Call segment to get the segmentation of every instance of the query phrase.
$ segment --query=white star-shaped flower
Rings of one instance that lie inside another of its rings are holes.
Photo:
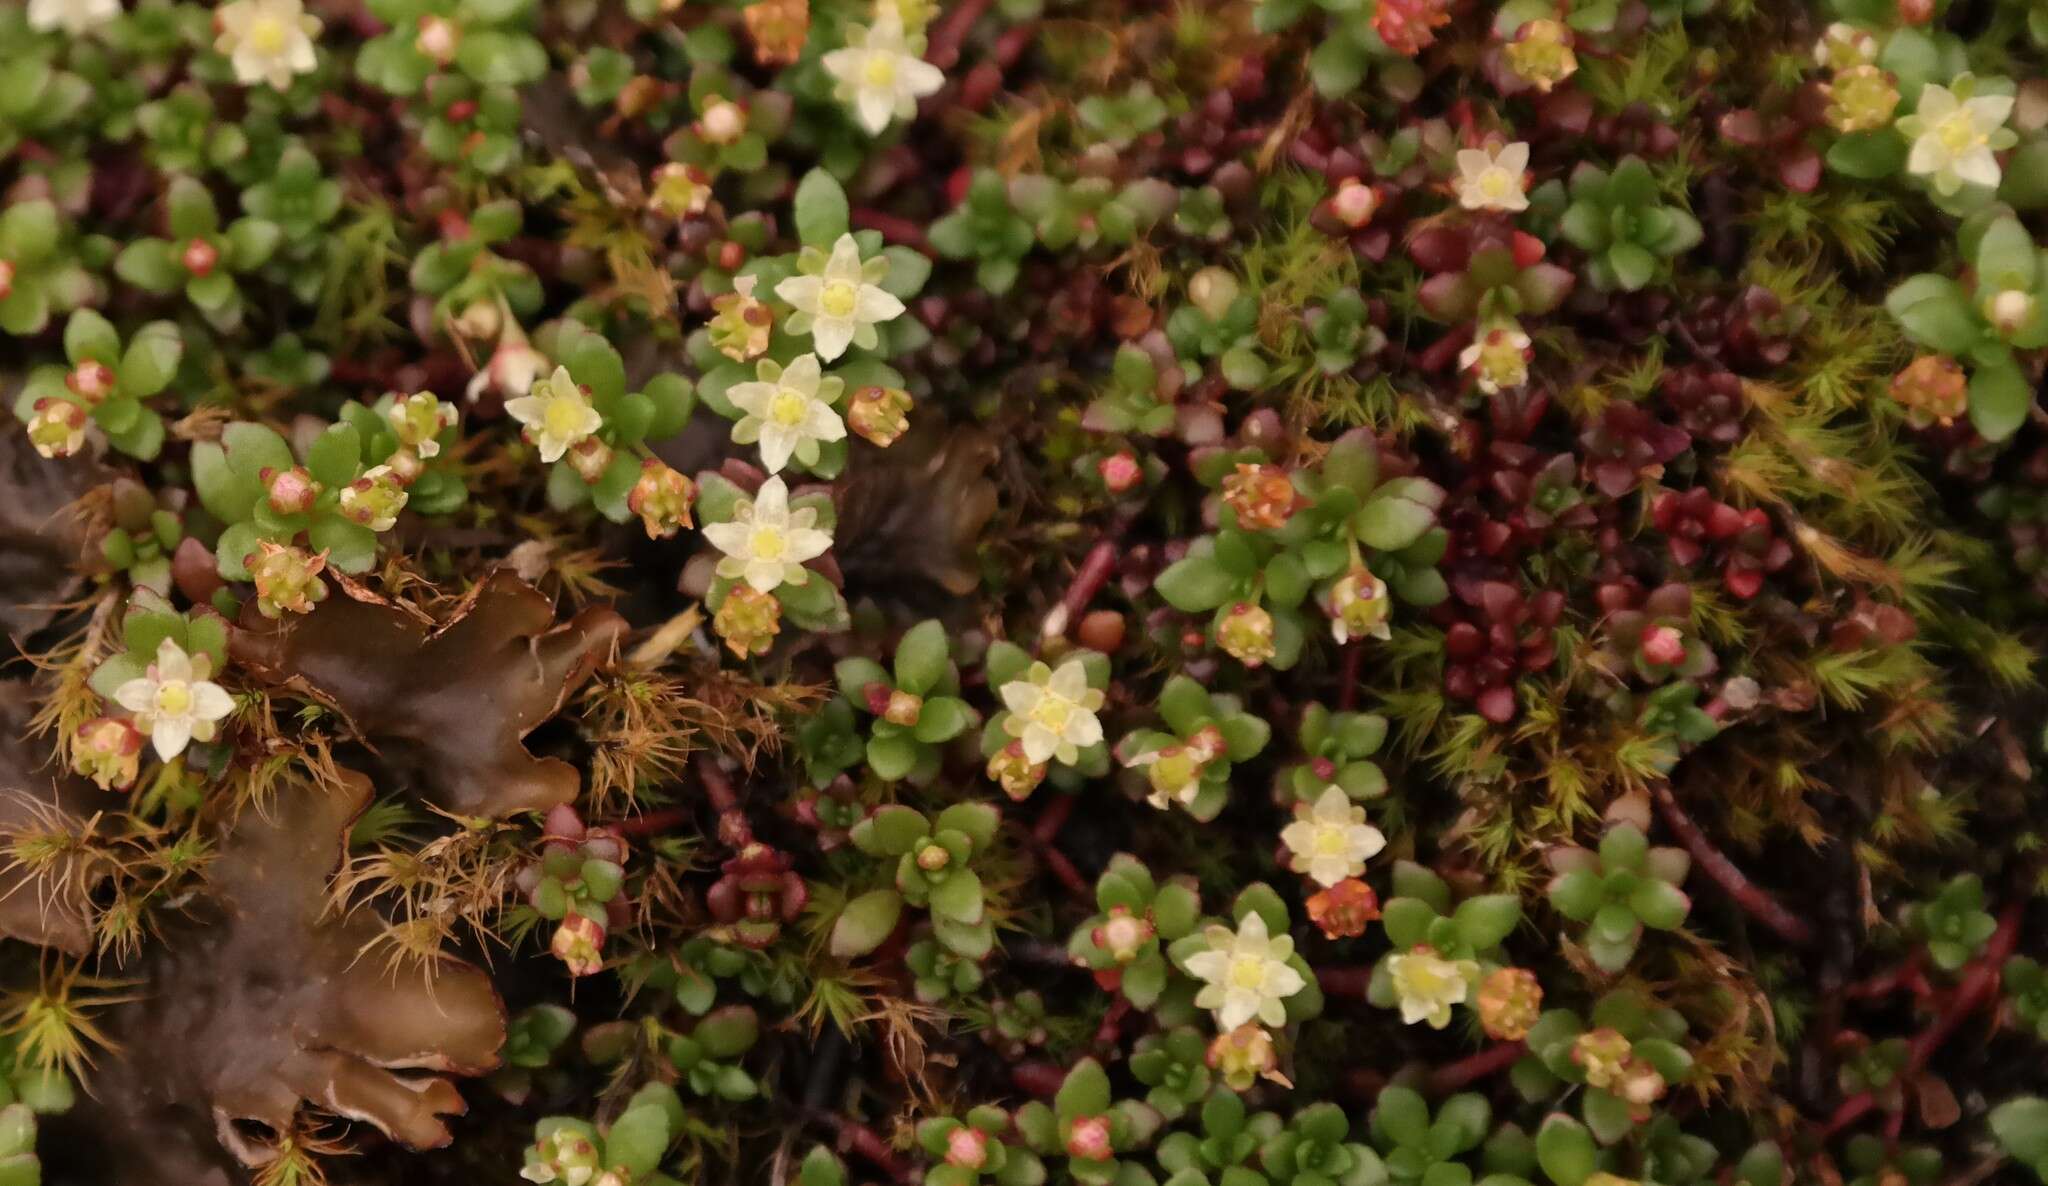
[[[1280,838],[1291,854],[1293,869],[1326,888],[1364,871],[1365,862],[1385,848],[1385,838],[1378,829],[1367,823],[1364,809],[1353,804],[1342,788],[1333,784],[1326,787],[1312,806],[1297,807],[1297,818],[1283,829]]]
[[[528,395],[505,402],[505,411],[523,426],[527,437],[540,451],[543,463],[556,462],[572,447],[591,436],[603,426],[603,418],[565,367],[558,366],[550,378],[533,382]]]
[[[828,362],[842,356],[850,344],[872,350],[879,340],[874,326],[892,320],[904,312],[904,303],[878,285],[890,266],[885,256],[878,255],[864,262],[852,234],[841,234],[829,257],[811,246],[800,252],[799,273],[778,283],[774,293],[797,310],[786,325],[791,333],[811,333],[817,355]]]
[[[2015,134],[2002,127],[2016,104],[2012,95],[1979,95],[1964,100],[1944,86],[1929,84],[1922,89],[1915,111],[1897,122],[1898,129],[1912,141],[1906,168],[1914,174],[1928,177],[1936,190],[1944,195],[1956,193],[1964,183],[1996,188],[2002,173],[1994,153],[2015,143]]]
[[[1186,959],[1187,971],[1206,983],[1195,999],[1196,1006],[1213,1010],[1219,1032],[1228,1032],[1255,1019],[1270,1027],[1286,1023],[1284,1001],[1304,989],[1306,980],[1287,962],[1294,952],[1291,936],[1270,936],[1264,918],[1256,912],[1247,915],[1234,933],[1224,925],[1210,925],[1203,934],[1209,948]]]
[[[60,30],[74,37],[82,36],[104,25],[121,13],[120,0],[29,0],[26,16],[31,27],[39,31],[47,32]]]
[[[1530,151],[1527,142],[1516,141],[1493,149],[1462,149],[1455,155],[1459,175],[1452,181],[1461,205],[1464,209],[1515,212],[1525,210],[1529,204],[1524,186]]]
[[[160,758],[167,762],[182,754],[192,739],[208,741],[216,735],[216,724],[233,710],[233,700],[222,688],[207,679],[212,664],[207,654],[189,655],[174,641],[167,638],[160,643],[155,659],[142,676],[123,683],[114,691],[114,701],[134,715],[137,728],[148,733]]]
[[[715,569],[720,577],[741,580],[759,592],[770,593],[784,584],[801,585],[810,577],[802,563],[821,555],[832,546],[831,534],[816,527],[817,509],[811,506],[790,509],[787,486],[777,475],[764,481],[755,498],[738,502],[733,519],[704,526],[703,533],[712,544],[726,554]]]
[[[1004,730],[1021,742],[1027,760],[1035,765],[1055,758],[1070,765],[1077,760],[1079,749],[1099,743],[1104,735],[1096,713],[1105,701],[1103,691],[1089,687],[1085,666],[1079,657],[1068,658],[1056,671],[1041,661],[1033,663],[1023,678],[1004,683],[999,692],[1010,713]]]
[[[945,82],[941,70],[922,60],[910,46],[900,15],[893,4],[882,4],[873,27],[849,26],[846,46],[823,55],[822,66],[837,81],[836,96],[852,105],[857,121],[871,134],[880,134],[896,118],[912,118],[918,99],[936,92]]]
[[[311,72],[316,66],[314,39],[321,31],[322,21],[304,11],[302,0],[232,0],[215,10],[216,50],[229,58],[237,80],[246,86],[263,82],[280,91],[288,89],[295,75]]]
[[[844,388],[842,379],[822,375],[818,357],[808,353],[795,358],[786,369],[768,358],[757,363],[756,380],[732,385],[726,397],[746,414],[733,427],[731,439],[740,444],[759,443],[764,467],[770,474],[782,470],[793,456],[806,467],[818,463],[821,443],[843,440],[847,434],[845,423],[834,407]]]

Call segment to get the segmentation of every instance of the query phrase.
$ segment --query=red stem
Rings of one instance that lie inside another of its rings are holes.
[[[1042,846],[1054,843],[1074,808],[1079,795],[1061,794],[1052,801],[1042,813],[1034,825],[1031,834],[1034,841]]]
[[[1750,881],[1734,863],[1718,849],[1679,804],[1668,783],[1657,783],[1654,792],[1661,815],[1704,873],[1726,891],[1744,911],[1789,943],[1805,945],[1812,941],[1812,927],[1781,904],[1770,894]]]
[[[1074,618],[1079,616],[1107,581],[1114,570],[1117,557],[1117,544],[1112,538],[1100,539],[1090,550],[1077,569],[1060,603],[1047,616],[1041,628],[1041,641],[1064,637]]]
[[[849,219],[854,228],[874,230],[881,233],[885,241],[910,248],[935,259],[936,253],[922,228],[911,220],[868,207],[855,207],[850,212]]]
[[[1065,1071],[1055,1064],[1043,1060],[1017,1063],[1011,1069],[1011,1082],[1021,1090],[1034,1096],[1050,1099],[1057,1094],[1065,1078]]]
[[[1432,1094],[1447,1094],[1510,1067],[1528,1052],[1526,1042],[1521,1039],[1501,1043],[1452,1063],[1440,1067],[1431,1074],[1428,1084]]]
[[[1100,1048],[1114,1048],[1118,1042],[1123,1021],[1131,1008],[1129,998],[1119,995],[1113,999],[1100,1024],[1094,1038],[1095,1045]]]
[[[1328,996],[1364,999],[1371,979],[1372,968],[1354,966],[1325,968],[1319,967],[1314,969],[1318,984],[1324,994]]]
[[[1085,901],[1093,901],[1093,889],[1071,861],[1057,847],[1048,844],[1036,847],[1038,854],[1049,869],[1070,893]]]
[[[1904,988],[1922,999],[1934,992],[1924,976],[1925,948],[1916,948],[1909,957],[1892,968],[1846,986],[1839,993],[1845,999],[1862,999],[1883,998]]]
[[[1995,994],[2003,964],[2009,958],[2017,942],[2019,927],[2024,911],[2024,900],[2016,899],[2008,903],[2001,914],[1999,924],[1981,954],[1968,964],[1947,1006],[1911,1041],[1907,1063],[1900,1076],[1907,1079],[1921,1071],[1940,1047],[1969,1016]],[[1877,1106],[1876,1097],[1868,1091],[1843,1099],[1822,1130],[1821,1140],[1827,1140]]]
[[[738,850],[754,842],[751,827],[730,778],[714,757],[706,753],[700,757],[696,765],[708,799],[718,814],[717,830],[720,839],[727,847]]]
[[[1363,654],[1363,646],[1355,640],[1344,645],[1340,673],[1340,686],[1338,692],[1338,708],[1340,712],[1349,712],[1354,708]]]
[[[686,822],[691,818],[692,813],[688,808],[675,807],[650,812],[636,816],[607,821],[601,825],[628,837],[643,837],[663,833]]]
[[[974,25],[991,8],[992,0],[966,0],[943,18],[931,32],[925,57],[927,61],[943,70],[950,70],[959,60],[962,44]]]
[[[835,1129],[841,1151],[856,1153],[894,1180],[906,1183],[914,1181],[915,1176],[907,1165],[899,1159],[889,1144],[869,1126],[834,1113],[817,1113],[820,1119]]]

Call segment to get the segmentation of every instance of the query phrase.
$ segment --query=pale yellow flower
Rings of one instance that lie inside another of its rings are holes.
[[[1005,723],[1006,731],[1021,742],[1026,759],[1034,765],[1054,759],[1072,765],[1078,758],[1078,750],[1102,742],[1103,731],[1096,713],[1105,700],[1103,692],[1089,686],[1084,665],[1079,658],[1068,658],[1056,671],[1043,662],[1034,662],[1023,678],[1004,683],[999,692],[1010,714]]]
[[[771,474],[782,470],[793,456],[807,467],[818,462],[821,443],[841,441],[847,436],[846,424],[834,406],[844,386],[838,377],[823,377],[818,357],[807,353],[796,358],[785,368],[766,358],[757,363],[757,380],[733,385],[726,394],[731,403],[745,413],[732,429],[732,439],[739,444],[759,443],[764,468]]]
[[[731,520],[704,526],[703,535],[725,554],[716,567],[718,576],[742,581],[760,593],[770,593],[782,585],[802,585],[810,578],[802,562],[819,557],[832,546],[831,534],[817,527],[816,507],[790,508],[786,483],[778,476],[765,480],[754,499],[740,501]]]
[[[1428,945],[1420,945],[1407,952],[1387,956],[1387,971],[1406,1025],[1425,1020],[1433,1028],[1441,1029],[1449,1022],[1452,1006],[1465,1002],[1480,971],[1475,960],[1446,960]]]
[[[1517,141],[1491,149],[1462,149],[1455,155],[1459,175],[1452,181],[1461,205],[1464,209],[1509,212],[1523,211],[1529,206],[1524,186],[1530,151],[1527,143]]]
[[[940,69],[922,60],[911,47],[899,12],[894,5],[882,5],[871,28],[849,26],[846,45],[823,55],[822,67],[835,79],[837,97],[851,105],[857,121],[871,134],[880,134],[894,119],[914,117],[917,100],[936,92],[945,81]]]
[[[505,411],[524,426],[526,435],[536,446],[544,463],[552,463],[560,459],[570,448],[593,435],[602,427],[603,419],[565,367],[558,366],[549,379],[533,382],[529,394],[505,402]]]
[[[1307,986],[1304,977],[1287,963],[1294,950],[1290,935],[1270,936],[1264,918],[1256,912],[1248,914],[1235,932],[1224,926],[1212,924],[1203,933],[1209,948],[1186,959],[1187,972],[1206,983],[1195,999],[1196,1006],[1213,1010],[1219,1031],[1229,1032],[1255,1019],[1268,1027],[1286,1024],[1284,1001]]]
[[[314,39],[321,32],[322,21],[304,11],[302,0],[232,0],[216,9],[215,24],[219,31],[214,48],[229,58],[237,80],[246,86],[263,82],[280,91],[288,89],[295,75],[311,72],[316,66]]]
[[[233,700],[222,688],[208,680],[212,664],[207,654],[189,655],[174,641],[167,638],[160,643],[155,658],[143,675],[121,684],[114,692],[114,701],[134,715],[137,728],[149,734],[158,756],[167,762],[181,755],[192,740],[210,741],[217,733],[217,723],[233,710]]]
[[[1354,805],[1341,786],[1327,785],[1312,806],[1298,806],[1296,819],[1281,830],[1281,841],[1290,851],[1292,868],[1324,888],[1363,872],[1365,862],[1385,848],[1384,834],[1367,822],[1364,808]]]
[[[811,333],[818,358],[828,362],[839,358],[851,344],[872,350],[879,340],[874,326],[894,319],[906,310],[902,302],[877,284],[889,269],[886,257],[878,255],[864,262],[852,234],[841,234],[828,258],[812,247],[802,252],[799,264],[801,274],[782,280],[774,292],[797,311],[787,325],[791,333]]]
[[[2015,134],[2002,126],[2015,106],[2011,95],[1979,95],[1964,100],[1944,86],[1929,84],[1922,89],[1915,112],[1896,121],[1899,131],[1913,141],[1906,165],[1911,173],[1927,177],[1939,194],[1955,194],[1965,183],[1989,187],[1997,187],[2002,174],[1994,153],[2015,143]]]

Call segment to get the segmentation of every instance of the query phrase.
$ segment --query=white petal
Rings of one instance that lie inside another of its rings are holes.
[[[1185,962],[1187,971],[1198,979],[1210,981],[1220,981],[1224,976],[1228,962],[1226,955],[1220,951],[1206,950],[1190,955]]]
[[[216,684],[205,680],[192,685],[193,704],[192,715],[206,721],[215,721],[225,718],[234,708],[233,700],[226,691]]]
[[[934,93],[944,85],[944,73],[935,66],[918,58],[908,57],[899,64],[899,78],[902,84],[913,96],[922,97]]]
[[[765,422],[761,428],[759,441],[763,468],[772,474],[785,468],[801,437],[793,429],[773,422]]]
[[[143,676],[124,682],[114,691],[113,698],[119,706],[134,714],[148,711],[153,705],[157,685],[154,681]]]
[[[872,285],[863,285],[858,289],[853,317],[860,322],[877,323],[892,320],[904,312],[905,307],[901,300],[878,286]]]
[[[850,318],[827,317],[821,316],[814,321],[812,329],[813,340],[817,355],[828,361],[836,359],[845,353],[854,336],[855,324]]]
[[[824,277],[833,280],[858,281],[862,273],[862,265],[857,242],[850,233],[843,233],[835,243],[825,268]]]
[[[777,384],[758,381],[749,381],[733,385],[726,392],[728,401],[745,412],[758,417],[766,417],[767,405],[777,392]]]
[[[158,682],[189,681],[195,676],[189,655],[174,641],[166,637],[160,643],[156,653],[154,665]]]
[[[1949,154],[1933,135],[1924,135],[1914,140],[1907,163],[1909,172],[1919,175],[1931,174],[1942,168],[1947,162]]]
[[[795,529],[787,534],[787,553],[791,560],[798,561],[813,559],[830,549],[832,542],[831,536],[826,532],[814,529]]]
[[[744,552],[749,532],[745,524],[735,521],[706,524],[701,532],[712,545],[728,555],[737,556]]]
[[[783,372],[780,381],[781,385],[790,387],[806,395],[815,395],[821,379],[822,372],[819,358],[815,354],[807,353],[794,359]]]
[[[1956,175],[1966,182],[1987,187],[1996,187],[2000,179],[2000,169],[1993,153],[1987,147],[1979,146],[1955,162],[1954,168]]]
[[[2010,115],[2015,104],[2015,97],[2008,95],[1989,95],[1972,98],[1968,103],[1971,118],[1979,129],[1987,132],[2001,126]]]
[[[855,104],[858,121],[871,135],[878,135],[888,127],[893,118],[895,107],[894,96],[890,93],[867,89],[856,92]]]
[[[160,758],[167,762],[175,758],[187,748],[192,735],[192,722],[186,717],[164,717],[156,719],[152,728],[152,743]]]
[[[1496,155],[1495,163],[1513,173],[1520,173],[1526,170],[1530,155],[1530,146],[1525,142],[1516,141],[1508,144]]]
[[[788,278],[777,284],[774,294],[800,310],[815,315],[818,309],[823,283],[821,276],[799,275]]]

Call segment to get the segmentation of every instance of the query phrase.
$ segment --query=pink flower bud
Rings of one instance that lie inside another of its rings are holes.
[[[1106,487],[1113,493],[1122,493],[1132,488],[1142,478],[1142,467],[1129,451],[1122,451],[1102,459],[1098,464],[1098,472]]]
[[[212,274],[219,261],[219,251],[209,242],[200,238],[193,238],[183,249],[181,256],[182,265],[194,278],[202,278]]]
[[[89,360],[78,365],[66,378],[66,387],[90,405],[98,405],[114,392],[116,377],[112,368],[101,362]]]

